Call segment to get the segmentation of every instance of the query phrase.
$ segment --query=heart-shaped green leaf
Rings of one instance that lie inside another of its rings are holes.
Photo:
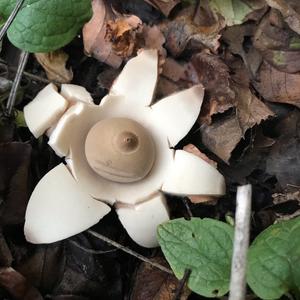
[[[48,52],[53,51],[69,43],[76,35],[78,31],[91,16],[91,0],[26,0],[20,11],[8,30],[8,38],[18,48],[31,52]],[[17,0],[0,0],[0,16],[6,19],[10,14],[16,4]]]
[[[296,296],[300,296],[300,217],[292,220],[287,221],[270,226],[257,237],[249,249],[248,258],[247,281],[250,286],[257,296],[263,299],[278,299],[288,291],[293,292]]]
[[[230,272],[233,242],[233,228],[228,224],[212,219],[205,219],[193,218],[189,221],[182,219],[178,219],[170,221],[159,226],[158,231],[158,240],[164,254],[177,278],[181,279],[187,269],[191,271],[188,282],[189,288],[199,294],[208,297],[216,297],[221,296],[227,293],[229,289]]]

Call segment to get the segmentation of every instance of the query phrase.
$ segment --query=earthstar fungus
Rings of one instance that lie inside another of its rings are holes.
[[[158,75],[158,56],[156,50],[144,50],[126,64],[123,70],[114,83],[108,95],[104,97],[99,105],[94,105],[90,95],[83,87],[63,84],[60,94],[54,84],[48,84],[24,109],[24,116],[30,130],[36,138],[46,132],[49,137],[49,144],[59,156],[64,157],[66,164],[60,164],[44,176],[33,191],[26,211],[24,232],[27,240],[33,243],[49,243],[61,240],[81,232],[95,224],[110,211],[110,206],[114,205],[121,222],[133,240],[144,247],[157,247],[156,229],[159,224],[169,219],[168,209],[163,192],[180,195],[208,195],[219,196],[224,194],[225,190],[224,178],[214,167],[197,156],[182,150],[176,150],[172,148],[186,135],[195,122],[199,114],[204,92],[200,84],[167,97],[151,105]]]

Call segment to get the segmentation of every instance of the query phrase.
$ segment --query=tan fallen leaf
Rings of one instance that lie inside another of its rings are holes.
[[[122,15],[113,10],[112,7],[102,0],[92,0],[93,15],[90,21],[86,23],[83,29],[83,34],[84,48],[87,55],[92,56],[101,61],[115,68],[119,67],[123,61],[123,59],[131,56],[135,47],[136,39],[136,34],[143,22],[137,17],[132,15]]]
[[[35,56],[37,60],[40,64],[45,70],[48,78],[51,81],[53,81],[61,83],[67,83],[71,82],[73,78],[73,74],[72,69],[67,70],[66,65],[67,61],[69,57],[63,50],[57,50],[57,51],[46,53],[35,53]]]

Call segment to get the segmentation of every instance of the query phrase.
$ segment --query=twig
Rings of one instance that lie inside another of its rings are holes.
[[[186,269],[183,277],[180,281],[178,289],[177,288],[176,293],[173,299],[174,300],[180,300],[181,295],[185,285],[189,278],[191,273],[191,270],[187,269],[187,271]]]
[[[230,291],[229,300],[244,300],[246,292],[246,276],[247,256],[247,252],[249,244],[250,224],[251,207],[252,187],[251,185],[246,185],[238,187],[237,192],[237,204],[235,218],[235,228],[234,241],[232,262],[231,269]]]
[[[77,242],[73,240],[70,240],[70,244],[71,243],[77,247],[78,248],[87,253],[95,255],[105,254],[108,253],[114,252],[118,249],[104,250],[106,251],[102,250],[96,250],[87,248],[81,245]]]
[[[29,53],[25,51],[22,51],[20,58],[18,67],[14,82],[13,83],[8,100],[6,108],[8,116],[10,116],[12,112],[13,106],[14,106],[17,94],[17,91],[21,81],[22,75],[28,59],[29,55]]]
[[[183,197],[182,200],[186,208],[187,212],[189,216],[189,218],[192,218],[193,216],[193,214],[189,205],[188,201],[186,197]]]
[[[19,0],[13,10],[9,17],[3,26],[0,31],[0,41],[1,41],[9,28],[11,24],[15,18],[22,6],[25,1],[26,0]]]
[[[87,232],[97,238],[117,248],[118,249],[123,251],[139,259],[140,260],[150,264],[151,265],[167,273],[172,274],[174,273],[168,268],[167,268],[160,264],[153,262],[149,259],[134,251],[110,239],[104,236],[103,235],[91,230],[88,230]]]

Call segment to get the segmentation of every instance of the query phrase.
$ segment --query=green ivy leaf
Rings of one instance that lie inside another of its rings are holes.
[[[247,280],[248,283],[257,296],[263,299],[278,299],[283,295],[289,291],[293,293],[298,297],[300,296],[300,217],[292,220],[287,221],[270,226],[257,237],[249,249],[248,257]]]
[[[216,297],[221,296],[227,293],[229,289],[230,272],[233,242],[233,227],[225,223],[211,219],[205,219],[193,218],[189,221],[182,219],[176,219],[163,224],[158,227],[158,240],[164,254],[177,278],[181,279],[187,269],[192,270],[188,281],[188,285],[190,289],[199,294],[208,297]]]
[[[21,49],[31,52],[48,52],[53,51],[69,43],[76,35],[85,22],[89,20],[91,16],[91,0],[26,0],[23,6],[8,31],[8,37],[12,44]],[[5,18],[9,16],[16,3],[16,0],[0,0],[0,15]]]

